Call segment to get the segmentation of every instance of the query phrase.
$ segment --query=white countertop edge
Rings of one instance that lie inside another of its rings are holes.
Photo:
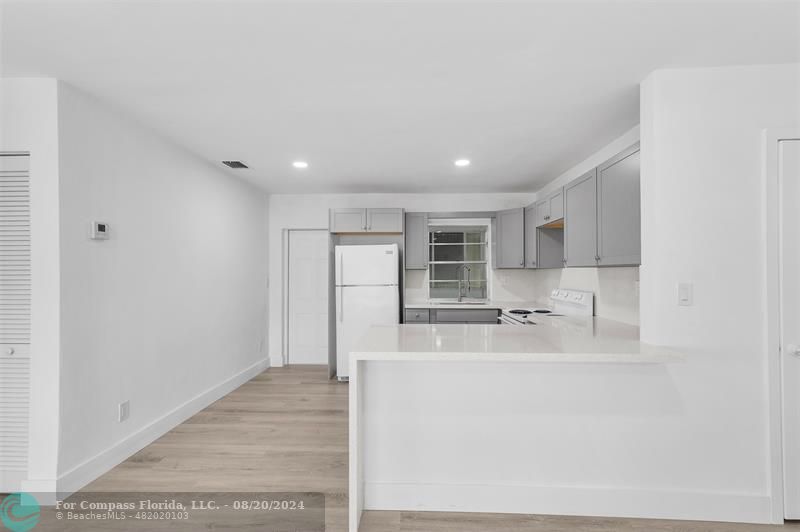
[[[412,309],[443,309],[447,310],[456,309],[495,309],[499,310],[511,308],[540,308],[548,305],[539,304],[529,301],[513,301],[492,300],[480,303],[437,302],[431,301],[408,301],[404,302],[404,308],[409,310]]]
[[[660,364],[685,362],[685,357],[678,353],[665,350],[662,352],[649,354],[631,353],[560,353],[554,352],[532,353],[502,353],[448,352],[351,352],[351,360],[356,361],[466,361],[489,362],[530,362],[553,363],[618,364]]]

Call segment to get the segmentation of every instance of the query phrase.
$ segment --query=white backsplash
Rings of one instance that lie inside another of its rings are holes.
[[[595,315],[634,325],[639,325],[639,267],[612,267],[610,268],[571,268],[534,270],[534,284],[535,290],[534,301],[546,304],[551,291],[556,288],[574,289],[592,291],[595,295]]]
[[[550,292],[556,288],[564,288],[593,291],[595,295],[595,315],[634,325],[639,325],[639,267],[614,267],[612,268],[576,268],[532,270],[492,270],[492,299],[499,301],[518,301],[535,302],[544,306],[548,304]],[[407,301],[421,301],[427,299],[427,286],[428,274],[426,270],[406,270],[405,287],[405,296]]]
[[[491,299],[499,301],[509,301],[530,302],[534,300],[538,292],[534,286],[535,270],[490,270],[491,280]],[[427,288],[428,274],[427,270],[406,270],[405,287],[405,297],[407,301],[421,301],[428,299]]]

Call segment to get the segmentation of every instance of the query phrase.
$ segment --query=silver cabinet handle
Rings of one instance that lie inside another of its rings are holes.
[[[15,349],[13,347],[9,347],[6,352],[8,355],[12,355],[12,357],[15,353]]]

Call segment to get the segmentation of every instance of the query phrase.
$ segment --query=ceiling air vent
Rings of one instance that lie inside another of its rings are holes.
[[[222,161],[222,163],[230,168],[235,169],[246,169],[249,167],[240,161]]]

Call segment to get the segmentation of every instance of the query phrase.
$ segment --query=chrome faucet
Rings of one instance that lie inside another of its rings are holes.
[[[467,291],[468,293],[471,289],[470,282],[470,274],[471,270],[465,263],[456,269],[457,275],[460,270],[460,274],[458,278],[458,303],[462,302],[464,295],[463,285],[466,281]]]

